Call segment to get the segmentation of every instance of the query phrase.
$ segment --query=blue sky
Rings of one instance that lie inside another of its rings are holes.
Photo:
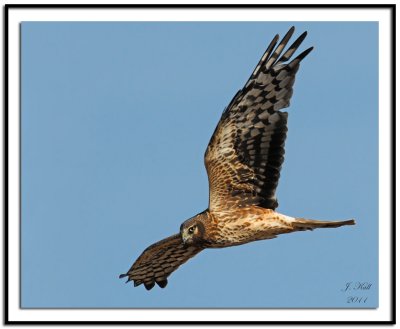
[[[59,23],[24,22],[22,26],[22,98],[22,168],[21,269],[22,307],[152,308],[197,307],[207,308],[378,307],[378,24],[345,22],[219,23]],[[278,211],[291,216],[330,220],[356,218],[357,226],[295,233],[238,247],[204,251],[173,273],[166,288],[147,291],[118,279],[148,245],[177,232],[181,222],[208,207],[208,183],[203,161],[204,151],[224,108],[246,80],[276,32],[283,36],[293,24],[296,28],[295,37],[307,29],[309,33],[301,48],[316,47],[302,63],[298,73],[289,112],[289,130],[286,145],[286,155],[277,194],[280,205]],[[342,291],[347,282],[368,282],[373,284],[369,290]],[[367,298],[365,303],[349,303],[351,297]]]

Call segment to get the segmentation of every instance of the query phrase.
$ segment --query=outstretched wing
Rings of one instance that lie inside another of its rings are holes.
[[[205,154],[205,163],[208,175],[210,192],[209,209],[216,212],[253,205],[274,209],[278,206],[275,193],[280,175],[280,170],[284,160],[284,145],[286,137],[288,113],[279,110],[288,106],[293,92],[293,86],[300,61],[311,51],[312,47],[306,50],[287,64],[306,36],[306,31],[279,57],[294,32],[293,26],[275,49],[279,36],[276,36],[268,47],[243,89],[239,90],[223,113],[211,139]]]
[[[153,288],[156,282],[162,289],[168,284],[167,277],[181,265],[205,248],[197,246],[184,246],[181,239],[180,235],[176,234],[160,241],[148,247],[135,262],[126,274],[121,274],[119,278],[128,277],[127,282],[134,280],[134,287],[144,283],[146,289],[149,290]]]

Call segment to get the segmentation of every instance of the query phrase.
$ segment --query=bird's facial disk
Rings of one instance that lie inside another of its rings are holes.
[[[186,245],[194,244],[195,243],[200,241],[202,237],[201,223],[191,223],[186,225],[182,225],[181,232],[182,242]]]

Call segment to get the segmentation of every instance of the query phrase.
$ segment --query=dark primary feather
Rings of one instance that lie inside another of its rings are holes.
[[[199,246],[184,246],[182,242],[180,234],[176,234],[160,241],[146,248],[141,255],[135,262],[126,274],[121,274],[119,278],[128,277],[127,282],[134,281],[134,285],[136,286],[144,284],[146,289],[149,290],[153,288],[156,282],[163,289],[168,283],[167,277],[181,265],[201,251],[203,248]]]
[[[209,209],[215,211],[222,211],[233,206],[240,207],[255,205],[271,209],[275,209],[278,205],[275,194],[284,158],[284,146],[287,130],[287,113],[279,110],[289,106],[290,100],[293,93],[293,86],[300,62],[312,49],[310,47],[287,64],[306,36],[306,31],[281,55],[289,40],[295,31],[293,26],[277,46],[278,36],[273,39],[245,85],[235,96],[223,113],[219,123],[211,139],[205,154],[205,162],[209,178],[210,190]]]

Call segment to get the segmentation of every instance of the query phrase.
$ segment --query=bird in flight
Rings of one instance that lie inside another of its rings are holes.
[[[296,74],[302,61],[311,51],[313,47],[307,49],[291,60],[293,55],[307,35],[307,31],[300,35],[286,51],[282,53],[294,31],[293,26],[277,46],[279,35],[275,36],[243,88],[239,90],[224,111],[205,152],[205,162],[209,183],[209,205],[207,209],[182,223],[179,233],[166,238],[148,247],[133,264],[127,273],[121,274],[120,278],[126,277],[137,286],[143,284],[148,291],[156,284],[163,289],[167,284],[169,275],[181,265],[206,248],[222,248],[236,246],[255,241],[274,238],[280,234],[323,228],[334,228],[346,225],[355,225],[355,220],[337,221],[322,221],[288,216],[274,211],[279,206],[275,194],[284,158],[284,147],[287,131],[288,113],[280,110],[289,106]]]

